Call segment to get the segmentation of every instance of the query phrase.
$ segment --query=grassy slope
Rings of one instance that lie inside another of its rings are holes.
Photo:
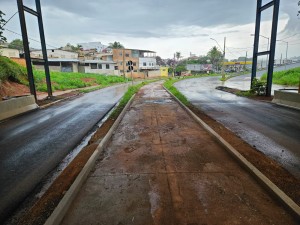
[[[276,84],[282,85],[297,86],[299,85],[300,77],[300,67],[298,67],[296,68],[284,71],[274,72],[273,75],[273,83]],[[261,78],[262,81],[266,81],[267,77],[267,74],[264,74]]]
[[[0,56],[0,81],[4,81],[8,80],[20,83],[22,83],[26,82],[27,76],[26,69],[8,58],[3,56]]]
[[[119,76],[106,76],[98,74],[75,73],[59,72],[51,72],[51,77],[52,89],[55,90],[63,90],[86,87],[94,85],[100,85],[103,87],[108,86],[109,84],[125,82],[124,78]],[[45,75],[44,71],[39,71],[35,70],[34,73],[35,80],[36,86],[38,91],[47,91],[47,89],[45,79]]]

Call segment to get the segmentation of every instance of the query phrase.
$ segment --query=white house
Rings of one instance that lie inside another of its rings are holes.
[[[84,50],[88,50],[95,49],[98,51],[96,52],[101,52],[109,46],[104,45],[100,42],[88,42],[86,43],[78,43],[78,45],[80,45],[83,51]]]
[[[78,53],[74,52],[61,50],[57,49],[48,49],[47,52],[48,59],[50,72],[51,71],[68,72],[78,72],[78,65],[79,61],[78,57]],[[32,62],[35,67],[36,68],[42,70],[44,69],[44,63],[39,59],[43,59],[43,55],[42,50],[35,50],[30,52],[31,58],[32,58]]]
[[[19,52],[20,51],[16,49],[4,48],[0,48],[0,55],[5,56],[9,58],[20,58]]]
[[[116,68],[116,63],[112,61],[96,60],[83,60],[85,61],[80,61],[79,72],[86,73],[94,73],[108,75],[119,75],[118,71]]]
[[[70,59],[78,59],[78,53],[74,52],[61,50],[57,49],[48,49],[47,52],[48,59],[53,58]],[[35,50],[30,52],[31,58],[43,58],[42,50]]]

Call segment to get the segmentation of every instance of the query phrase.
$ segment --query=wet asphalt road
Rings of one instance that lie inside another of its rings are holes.
[[[85,94],[81,97],[71,100],[62,102],[45,109],[38,110],[15,118],[2,123],[0,123],[0,215],[0,222],[12,210],[40,183],[44,176],[51,172],[72,149],[78,145],[81,141],[117,102],[122,96],[127,89],[127,85],[120,85]]]
[[[231,87],[230,83],[235,83],[235,87],[247,85],[247,74],[230,82],[223,83],[219,81],[219,77],[209,77],[183,80],[174,84],[193,104],[237,134],[243,139],[251,145],[256,147],[261,152],[277,161],[293,174],[295,177],[300,178],[300,111],[279,106],[270,103],[262,102],[236,96],[232,94],[217,90],[214,87],[223,85]]]

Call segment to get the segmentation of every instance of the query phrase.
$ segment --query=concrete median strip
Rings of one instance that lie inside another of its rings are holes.
[[[196,121],[214,137],[215,137],[217,141],[223,145],[233,157],[237,159],[248,171],[252,173],[259,182],[264,186],[276,197],[295,215],[299,218],[300,218],[300,207],[288,196],[279,188],[262,173],[253,165],[245,158],[234,148],[219,135],[203,121],[188,108],[168,90],[165,88],[168,93],[181,105],[181,107],[185,109]]]
[[[109,140],[118,126],[121,120],[130,106],[135,96],[136,95],[133,95],[120,114],[109,131],[101,141],[97,148],[88,161],[73,183],[51,215],[47,220],[44,225],[53,225],[60,224],[60,223],[64,217],[64,216],[80,189],[83,184],[87,178],[89,174],[100,154],[106,146]]]
[[[30,96],[25,96],[11,99],[3,101],[0,102],[0,121],[29,111],[33,110],[38,108],[38,105],[36,103],[33,95],[28,95]]]

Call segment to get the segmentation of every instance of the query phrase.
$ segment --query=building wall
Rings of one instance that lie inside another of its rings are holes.
[[[52,71],[57,72],[61,72],[61,67],[59,66],[49,66],[50,73]],[[44,66],[42,65],[34,65],[35,69],[44,71]]]
[[[113,49],[113,61],[117,63],[116,66],[118,66],[118,69],[122,75],[123,73],[123,69],[125,70],[125,74],[126,73],[128,69],[127,62],[131,60],[133,63],[133,68],[134,72],[138,77],[139,63],[139,58],[134,55],[132,55],[132,50],[128,49]]]
[[[78,59],[78,53],[65,51],[61,50],[53,49],[55,50],[47,50],[47,54],[48,58],[61,58],[74,59]],[[42,58],[43,56],[42,51],[40,50],[38,51],[32,51],[30,54],[32,58]]]
[[[161,71],[159,70],[154,70],[152,71],[148,71],[148,77],[160,77],[161,75]]]
[[[139,60],[139,68],[142,69],[159,69],[159,68],[156,64],[156,58],[146,57],[140,57]]]
[[[12,58],[10,59],[22,66],[26,67],[26,62],[24,58]]]
[[[168,77],[168,67],[160,67],[160,76],[164,77]]]
[[[0,50],[0,55],[5,56],[9,58],[20,58],[19,54],[19,50],[16,49],[2,48]]]

